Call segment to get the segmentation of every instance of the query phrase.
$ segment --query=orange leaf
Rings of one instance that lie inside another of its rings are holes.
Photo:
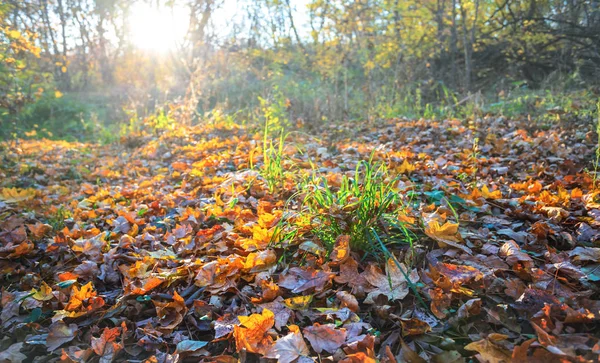
[[[267,334],[268,330],[272,328],[275,322],[274,313],[267,309],[263,309],[262,314],[253,314],[249,316],[238,316],[238,320],[240,321],[240,325],[234,327],[234,335],[236,343],[236,349],[239,352],[245,349],[249,352],[253,353],[266,354],[271,347],[273,340],[270,335]]]
[[[74,311],[82,305],[84,301],[92,297],[96,296],[96,293],[93,288],[92,282],[90,281],[79,289],[75,284],[73,287],[70,299],[68,304],[65,309],[69,311]]]

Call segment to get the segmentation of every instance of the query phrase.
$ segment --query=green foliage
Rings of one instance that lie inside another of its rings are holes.
[[[58,97],[54,94],[44,93],[38,100],[25,106],[19,114],[13,115],[7,112],[0,115],[0,121],[5,126],[0,132],[4,139],[12,136],[25,137],[41,137],[54,139],[77,140],[107,143],[114,140],[114,132],[101,121],[106,113],[106,109],[81,100],[72,95],[65,95]]]
[[[264,125],[262,145],[263,164],[260,170],[262,176],[267,182],[269,190],[272,193],[282,187],[285,179],[284,158],[284,142],[287,136],[284,131],[289,122],[286,116],[285,99],[276,89],[274,100],[271,102],[260,97],[259,98],[264,119]],[[271,132],[279,132],[279,137],[275,142],[271,137]]]
[[[404,207],[395,189],[397,178],[390,178],[385,164],[371,161],[359,161],[355,170],[353,179],[343,175],[340,185],[336,187],[332,186],[325,176],[310,175],[300,186],[300,193],[293,198],[301,197],[301,205],[300,214],[294,219],[296,224],[283,229],[289,234],[285,237],[297,238],[303,235],[314,236],[319,240],[331,251],[337,238],[341,235],[349,235],[351,248],[378,256],[381,252],[378,241],[373,239],[373,230],[381,237],[386,244],[400,243],[412,245],[412,234],[398,219],[398,213]]]

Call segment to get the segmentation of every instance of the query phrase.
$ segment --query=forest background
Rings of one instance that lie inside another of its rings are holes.
[[[100,0],[10,0],[0,3],[0,137],[5,139],[29,136],[111,142],[123,135],[168,127],[176,122],[195,123],[211,118],[240,123],[263,119],[267,113],[294,126],[318,127],[326,122],[372,120],[405,116],[412,118],[472,117],[486,113],[535,116],[555,120],[566,114],[587,119],[595,110],[600,81],[600,1],[594,0],[263,0],[182,0],[154,1]]]

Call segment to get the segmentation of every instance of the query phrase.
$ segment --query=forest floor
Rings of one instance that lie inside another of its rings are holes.
[[[104,146],[43,140],[18,140],[1,145],[0,192],[0,362],[100,362],[123,361],[169,362],[184,361],[229,362],[271,359],[283,362],[468,362],[571,362],[598,361],[600,351],[600,190],[594,187],[593,173],[597,135],[591,122],[560,122],[540,124],[527,119],[483,118],[474,122],[390,120],[373,125],[326,126],[317,136],[291,132],[280,149],[277,140],[264,146],[263,135],[235,125],[180,127],[157,136],[130,137],[115,145]]]

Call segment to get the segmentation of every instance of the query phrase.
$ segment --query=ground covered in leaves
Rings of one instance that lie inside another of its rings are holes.
[[[0,362],[142,362],[222,362],[272,360],[284,362],[450,362],[597,361],[600,353],[600,190],[595,189],[592,174],[596,135],[585,122],[537,126],[532,121],[487,117],[473,122],[392,120],[356,131],[356,124],[327,128],[314,136],[294,132],[287,137],[278,162],[263,147],[263,135],[230,125],[181,128],[155,136],[130,137],[118,145],[102,147],[76,143],[22,140],[2,145],[0,179],[0,275],[1,279]],[[373,219],[366,215],[360,180],[361,167],[369,163],[386,167],[378,182],[392,184],[393,202],[381,211],[386,195],[373,193]],[[323,188],[335,193],[349,181],[355,181],[359,192],[329,202],[328,208],[307,209],[307,195]],[[340,233],[328,242],[334,224]]]

